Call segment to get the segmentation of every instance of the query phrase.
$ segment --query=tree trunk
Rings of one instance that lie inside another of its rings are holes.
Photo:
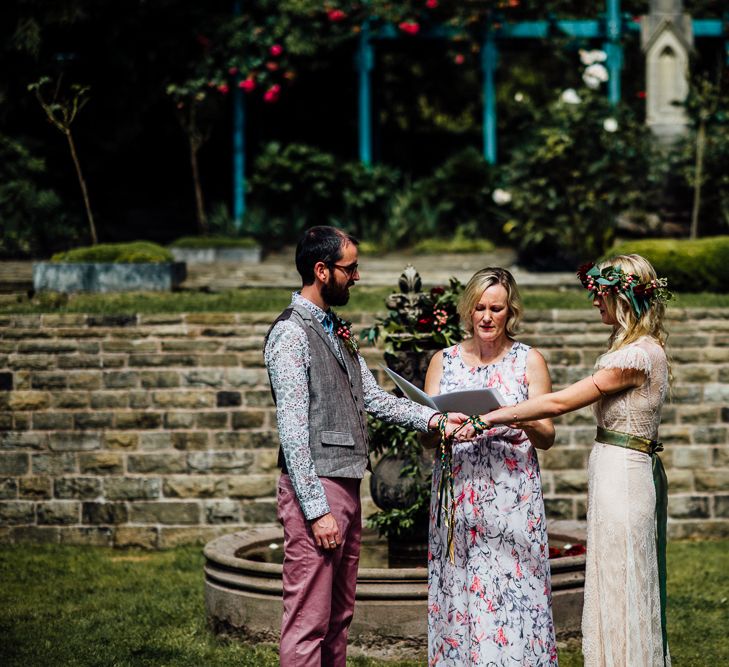
[[[73,162],[75,166],[81,189],[89,225],[92,245],[96,245],[98,242],[97,234],[89,197],[85,180],[82,174],[80,163],[76,151],[75,146],[70,129],[66,129],[65,132],[69,145]]]
[[[698,226],[701,201],[701,195],[703,172],[703,164],[706,136],[706,123],[704,119],[700,120],[696,143],[696,158],[694,179],[695,181],[694,189],[693,206],[690,230],[690,239],[696,239],[698,236]]]
[[[199,176],[197,155],[200,147],[199,144],[190,137],[190,158],[196,205],[196,216],[199,232],[204,235],[208,235],[209,231],[208,223],[205,211],[203,194]]]

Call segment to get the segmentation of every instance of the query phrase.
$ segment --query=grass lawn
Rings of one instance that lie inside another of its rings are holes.
[[[0,546],[0,664],[4,667],[88,666],[263,667],[278,665],[275,648],[262,646],[251,647],[217,639],[206,630],[204,616],[201,548],[188,547],[162,552],[120,551],[98,548],[47,546]],[[669,548],[669,639],[675,667],[729,665],[729,541],[715,541],[670,543]],[[559,653],[562,667],[582,665],[578,643],[572,643]],[[360,667],[371,667],[384,663],[359,658],[348,663]],[[401,667],[417,667],[423,662],[387,663]]]
[[[0,314],[23,313],[81,313],[100,314],[208,312],[279,312],[290,302],[291,290],[279,288],[250,288],[208,294],[199,292],[96,294],[82,294],[69,296],[53,294],[40,294],[30,301],[0,303]],[[584,291],[576,289],[565,291],[524,289],[522,295],[526,309],[587,309],[590,304]],[[352,290],[350,303],[341,310],[346,316],[346,312],[372,312],[385,311],[385,300],[396,288],[386,288],[358,287]],[[694,294],[679,294],[672,303],[676,307],[729,307],[729,294],[700,293]]]

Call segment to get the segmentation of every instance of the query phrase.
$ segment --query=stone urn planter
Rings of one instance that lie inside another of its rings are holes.
[[[146,291],[169,291],[178,287],[186,279],[186,264],[181,262],[139,263],[91,263],[39,262],[33,264],[33,286],[36,291],[52,291],[65,293],[86,292],[108,293],[113,292]]]

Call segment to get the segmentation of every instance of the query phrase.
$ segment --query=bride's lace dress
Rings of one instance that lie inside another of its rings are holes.
[[[651,457],[638,451],[596,442],[591,453],[588,469],[587,559],[583,619],[583,650],[586,667],[649,667],[664,665],[656,549],[655,498]],[[665,352],[656,339],[646,336],[616,351],[602,355],[595,368],[640,369],[647,375],[643,386],[601,398],[594,407],[598,426],[656,440],[660,418],[660,413],[668,388],[668,367]]]

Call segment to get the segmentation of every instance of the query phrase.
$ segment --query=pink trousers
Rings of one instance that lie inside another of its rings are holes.
[[[342,544],[333,551],[325,551],[315,544],[309,521],[305,519],[293,489],[289,476],[283,474],[278,483],[278,517],[284,528],[283,611],[280,646],[280,663],[282,667],[345,667],[348,633],[353,614],[361,537],[360,479],[321,478],[330,508],[339,528]]]

